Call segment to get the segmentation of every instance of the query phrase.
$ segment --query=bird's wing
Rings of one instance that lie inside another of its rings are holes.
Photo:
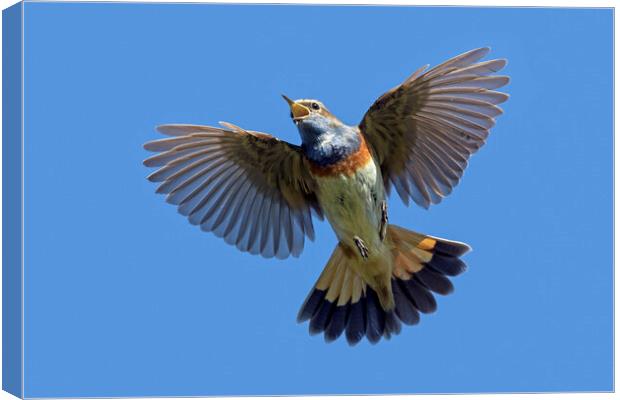
[[[314,182],[308,171],[300,148],[266,134],[242,129],[231,124],[221,123],[227,129],[193,125],[164,125],[156,128],[162,133],[171,137],[145,143],[144,149],[159,153],[143,161],[147,167],[160,167],[147,178],[151,181],[161,183],[156,192],[167,194],[167,202],[177,205],[180,213],[188,217],[191,224],[200,225],[202,230],[213,232],[241,250],[267,257],[287,258],[290,254],[297,257],[303,250],[305,236],[314,239],[314,231],[311,215],[313,211],[318,218],[323,218],[313,190]]]
[[[425,72],[428,65],[421,68],[401,84],[381,96],[369,109],[360,124],[360,128],[373,149],[381,167],[385,186],[388,192],[393,184],[402,200],[407,204],[410,197],[419,205],[428,208],[430,204],[436,204],[449,194],[459,181],[471,155],[484,144],[497,116],[504,112],[496,105],[507,100],[509,95],[492,90],[508,84],[509,77],[492,75],[506,66],[506,60],[478,61],[488,53],[489,48],[479,48],[455,57]]]

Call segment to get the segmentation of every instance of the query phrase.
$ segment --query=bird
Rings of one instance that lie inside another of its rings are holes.
[[[159,125],[156,130],[167,137],[146,142],[143,149],[156,153],[143,161],[145,166],[157,169],[148,176],[148,180],[159,184],[156,190],[194,225],[223,239],[243,252],[281,259],[301,256],[306,239],[315,240],[313,221],[327,219],[339,241],[297,315],[298,323],[308,322],[310,335],[323,334],[326,343],[345,335],[348,345],[356,345],[365,338],[371,345],[401,333],[402,325],[418,325],[421,314],[433,313],[437,307],[435,295],[447,295],[455,289],[450,279],[468,268],[461,257],[472,249],[465,243],[416,232],[388,222],[387,200],[393,189],[408,207],[410,201],[426,209],[441,202],[459,182],[471,156],[485,144],[496,119],[503,111],[498,105],[510,97],[496,90],[509,83],[509,76],[496,74],[508,63],[505,59],[481,60],[491,51],[487,46],[463,53],[429,69],[429,65],[422,66],[400,84],[380,96],[370,107],[358,125],[346,125],[319,100],[307,99],[293,100],[283,95],[301,140],[301,145],[292,144],[265,133],[246,129],[221,121],[219,127],[185,124]]]

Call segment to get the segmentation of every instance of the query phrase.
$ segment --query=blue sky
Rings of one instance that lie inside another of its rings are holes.
[[[27,3],[25,9],[25,180],[26,299],[25,396],[187,395],[612,390],[612,10],[594,9],[245,6]],[[475,250],[465,257],[470,270],[454,280],[456,292],[438,299],[438,310],[390,341],[350,348],[343,339],[329,345],[294,322],[296,313],[337,242],[327,223],[316,223],[317,241],[307,244],[301,259],[269,260],[245,254],[188,224],[145,180],[143,143],[159,137],[152,127],[164,123],[215,124],[221,120],[300,142],[281,96],[320,98],[343,121],[356,124],[373,101],[424,63],[436,64],[464,51],[486,45],[493,47],[491,57],[509,58],[510,98],[486,146],[473,157],[460,185],[443,203],[427,211],[392,199],[390,220],[402,226],[471,244]]]

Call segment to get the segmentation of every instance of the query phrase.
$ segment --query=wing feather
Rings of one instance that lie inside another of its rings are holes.
[[[392,184],[403,201],[407,204],[409,199],[426,208],[441,201],[459,182],[471,156],[486,142],[491,128],[495,126],[495,118],[504,113],[498,105],[506,101],[509,95],[493,90],[508,84],[508,76],[494,75],[506,66],[506,60],[500,59],[479,61],[489,52],[489,48],[480,48],[464,53],[428,70],[423,66],[401,84],[382,95],[369,109],[360,124],[360,129],[365,136],[380,164],[388,193]]]
[[[305,236],[314,240],[312,213],[322,219],[322,213],[314,191],[315,183],[308,170],[300,148],[261,132],[249,131],[227,123],[221,123],[224,128],[195,125],[164,125],[157,128],[159,132],[169,137],[148,142],[144,146],[145,150],[158,153],[144,160],[144,166],[159,168],[147,177],[150,181],[159,183],[157,193],[166,194],[166,201],[177,206],[179,212],[187,217],[189,222],[224,238],[227,243],[236,245],[240,250],[268,257],[286,258],[290,255],[298,256],[303,249]]]
[[[227,206],[222,208],[217,218],[213,224],[213,229],[217,236],[225,238],[228,234],[235,226],[238,221],[232,218],[237,209],[241,197],[239,194],[247,185],[247,174],[243,174],[242,178],[235,181],[235,185],[230,189],[230,193],[226,201]]]

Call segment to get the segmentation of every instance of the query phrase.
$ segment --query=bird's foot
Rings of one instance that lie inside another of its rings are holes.
[[[368,249],[365,244],[363,240],[357,236],[354,236],[353,239],[356,246],[360,254],[360,255],[363,259],[367,259],[368,257]]]
[[[381,223],[379,231],[379,233],[381,241],[385,239],[387,232],[388,222],[387,203],[384,199],[381,204]]]

